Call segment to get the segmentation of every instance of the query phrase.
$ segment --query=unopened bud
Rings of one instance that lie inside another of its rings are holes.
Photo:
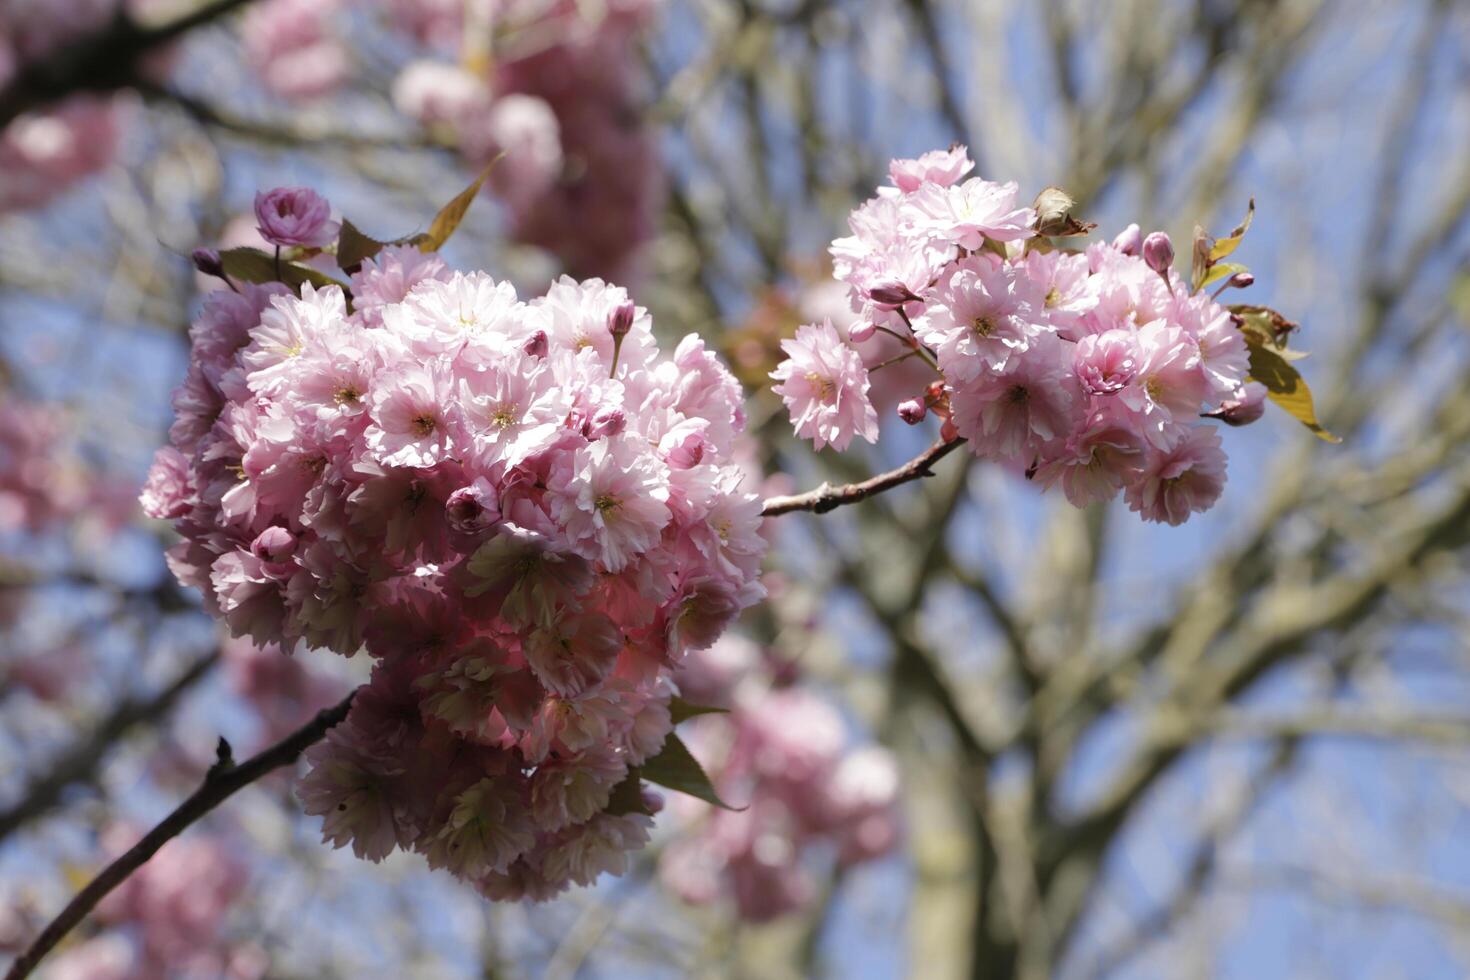
[[[297,548],[297,538],[287,529],[280,526],[271,526],[262,531],[253,541],[251,547],[252,554],[262,561],[271,564],[279,564],[289,560]]]
[[[1135,223],[1128,226],[1116,236],[1112,243],[1113,248],[1126,255],[1138,255],[1142,241],[1140,227]]]
[[[910,302],[917,301],[921,298],[914,294],[905,284],[898,282],[892,282],[873,287],[868,294],[870,299],[881,308],[890,309],[897,309]]]
[[[1256,382],[1248,382],[1241,387],[1232,398],[1223,404],[1217,410],[1204,414],[1232,426],[1243,426],[1257,421],[1264,414],[1267,391],[1264,385]]]
[[[526,341],[522,349],[526,355],[536,357],[546,357],[549,348],[547,334],[543,330],[538,330]]]
[[[859,320],[850,325],[848,332],[849,342],[861,344],[872,338],[876,332],[876,324],[866,320]]]
[[[923,400],[915,398],[903,401],[897,407],[897,413],[904,422],[910,425],[915,425],[921,422],[927,415],[927,408]]]
[[[225,278],[225,273],[220,254],[217,250],[206,248],[196,248],[191,254],[192,261],[197,271],[207,276]]]
[[[482,535],[496,524],[501,518],[498,495],[493,484],[481,476],[472,484],[457,489],[447,499],[445,505],[445,519],[450,529],[457,534],[474,537]]]
[[[630,301],[626,301],[614,309],[609,318],[608,327],[609,331],[614,337],[619,338],[626,336],[631,330],[636,311],[634,304]]]
[[[1173,264],[1175,255],[1171,240],[1167,234],[1160,231],[1156,231],[1149,234],[1144,240],[1142,246],[1142,256],[1146,264],[1152,269],[1162,275],[1167,276]]]
[[[1234,275],[1230,278],[1229,283],[1233,288],[1247,288],[1254,284],[1255,279],[1254,275],[1248,272],[1241,272]]]
[[[604,409],[598,411],[586,425],[586,437],[591,440],[614,436],[622,432],[626,426],[626,416],[622,409],[616,408]]]

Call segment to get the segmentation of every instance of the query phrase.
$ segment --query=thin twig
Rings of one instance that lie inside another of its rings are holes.
[[[940,439],[922,454],[902,466],[861,482],[835,487],[825,483],[816,489],[800,494],[768,498],[763,505],[762,516],[770,517],[797,511],[824,513],[843,505],[855,503],[904,483],[933,475],[931,466],[963,443],[964,439],[945,441]]]
[[[6,975],[6,980],[21,980],[32,972],[42,958],[91,912],[103,898],[152,857],[160,848],[234,793],[272,771],[293,763],[305,749],[323,738],[329,730],[345,718],[354,697],[350,694],[337,705],[319,712],[312,720],[284,739],[237,766],[230,762],[228,744],[221,740],[219,761],[207,773],[201,786],[130,849],[110,864],[85,887],[40,934],[12,965]]]

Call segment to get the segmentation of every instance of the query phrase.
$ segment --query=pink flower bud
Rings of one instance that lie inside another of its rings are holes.
[[[309,248],[321,248],[331,243],[337,235],[339,223],[331,220],[331,209],[327,200],[309,188],[297,187],[283,187],[256,195],[255,213],[260,233],[268,242],[280,246],[299,246]]]
[[[622,432],[626,426],[626,415],[621,409],[615,408],[609,409],[605,408],[599,410],[586,425],[586,437],[591,440],[615,436]]]
[[[854,322],[848,329],[848,338],[850,343],[863,343],[870,339],[876,332],[876,324],[865,320]]]
[[[1150,233],[1144,240],[1142,247],[1142,255],[1146,264],[1152,269],[1162,275],[1167,275],[1173,264],[1175,255],[1171,240],[1167,234],[1160,231]]]
[[[498,494],[493,484],[481,476],[472,484],[455,490],[445,502],[446,521],[453,532],[467,537],[478,538],[500,521],[501,517]]]
[[[1264,413],[1267,390],[1264,385],[1256,382],[1247,382],[1235,394],[1215,411],[1206,413],[1206,417],[1215,418],[1226,424],[1237,427],[1247,425],[1260,419]]]
[[[289,560],[296,550],[297,539],[288,529],[278,526],[272,526],[264,530],[256,537],[251,546],[251,552],[262,561],[272,564],[279,564]]]
[[[869,290],[870,299],[881,308],[890,309],[896,309],[909,302],[917,301],[921,298],[917,296],[904,284],[899,282],[892,282],[878,285]]]
[[[927,409],[922,399],[913,398],[901,402],[897,407],[897,413],[904,422],[910,425],[915,425],[921,422],[927,415]]]
[[[548,352],[548,339],[545,331],[538,330],[526,341],[522,349],[527,356],[540,357],[545,357]]]
[[[1141,231],[1138,225],[1135,223],[1128,226],[1116,236],[1112,243],[1114,249],[1127,255],[1138,255],[1141,245]]]
[[[608,329],[613,336],[619,338],[627,335],[631,330],[636,311],[634,304],[630,301],[625,301],[614,309],[609,318]]]
[[[206,248],[198,248],[192,252],[191,257],[196,270],[206,276],[224,278],[225,274],[222,264],[221,257],[217,250]]]
[[[1254,275],[1248,272],[1240,272],[1232,276],[1229,281],[1230,285],[1235,288],[1247,288],[1254,284],[1255,280]]]

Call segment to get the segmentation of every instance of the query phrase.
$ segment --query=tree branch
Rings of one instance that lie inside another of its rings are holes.
[[[214,0],[189,14],[168,23],[153,27],[141,27],[123,10],[107,27],[64,46],[53,54],[24,66],[0,91],[0,127],[4,127],[20,115],[79,92],[110,92],[137,84],[139,59],[198,27],[218,19],[245,5],[251,0]]]
[[[844,505],[855,503],[904,483],[933,475],[931,466],[963,443],[964,438],[947,442],[938,440],[922,454],[900,467],[858,483],[834,487],[826,483],[815,489],[802,494],[772,497],[765,501],[762,511],[762,516],[769,517],[797,511],[809,511],[820,514]]]
[[[118,705],[91,733],[54,759],[47,761],[42,774],[33,779],[21,796],[12,806],[0,812],[0,841],[20,827],[54,807],[68,786],[91,781],[99,768],[108,748],[133,726],[165,713],[215,665],[219,658],[218,650],[193,662],[161,691],[145,699],[129,698]]]
[[[85,887],[40,934],[10,967],[5,980],[20,980],[29,975],[43,957],[94,909],[102,899],[152,857],[160,848],[234,793],[270,772],[294,762],[305,749],[323,738],[329,730],[345,718],[353,700],[355,692],[334,706],[318,713],[312,720],[284,739],[237,766],[230,762],[227,743],[220,741],[220,762],[210,769],[200,787],[129,850],[112,862]]]

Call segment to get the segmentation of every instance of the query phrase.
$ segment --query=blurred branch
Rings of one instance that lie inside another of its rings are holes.
[[[73,785],[93,782],[108,750],[129,730],[139,724],[160,719],[219,661],[220,653],[216,650],[192,663],[161,691],[146,699],[129,699],[122,702],[89,734],[57,757],[45,763],[44,771],[27,786],[16,803],[0,813],[0,842],[29,821],[42,815],[57,805],[64,791]]]
[[[856,503],[892,488],[921,478],[933,476],[932,465],[947,455],[966,440],[958,439],[947,442],[941,439],[937,441],[925,452],[902,466],[864,481],[835,487],[825,483],[814,490],[800,494],[768,498],[763,505],[762,513],[766,518],[796,511],[809,511],[820,514],[848,504]]]
[[[101,31],[73,42],[50,56],[36,60],[22,68],[0,92],[0,128],[19,116],[79,92],[109,92],[139,84],[143,70],[140,60],[190,31],[223,17],[246,4],[251,0],[216,0],[178,19],[155,27],[139,27],[122,6],[110,25]]]
[[[152,857],[159,849],[233,794],[271,771],[294,763],[304,750],[324,737],[329,730],[345,718],[355,695],[355,691],[333,707],[324,710],[295,732],[237,766],[230,760],[227,743],[221,740],[220,761],[208,771],[201,786],[130,849],[111,863],[86,886],[38,936],[10,967],[5,980],[21,980],[33,971],[41,959],[93,910],[102,899]]]

